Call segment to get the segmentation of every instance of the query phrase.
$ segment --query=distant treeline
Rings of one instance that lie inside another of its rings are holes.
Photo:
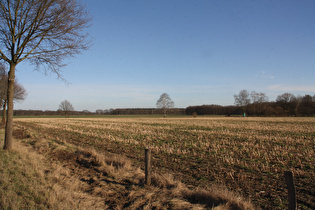
[[[242,113],[242,108],[241,108],[237,106],[226,106],[216,105],[212,104],[214,105],[209,105],[191,106],[187,107],[185,113],[188,115],[224,115],[228,116],[235,115],[241,115]]]
[[[190,106],[186,108],[186,115],[193,115],[194,113],[197,115],[224,115],[228,116],[237,115],[243,115],[244,113],[248,116],[315,116],[315,102],[306,98],[302,98],[302,100],[285,102],[283,101],[272,102],[254,103],[242,107],[236,106],[230,106],[210,105],[194,106]]]
[[[190,106],[185,109],[184,108],[172,109],[168,110],[167,114],[172,115],[195,115],[217,115],[221,115],[230,116],[241,115],[245,112],[247,116],[315,116],[315,102],[311,101],[302,101],[298,103],[294,102],[282,103],[284,102],[271,102],[257,103],[249,104],[244,107],[234,106],[208,105]],[[163,109],[147,108],[124,108],[126,109],[119,108],[121,109],[99,110],[92,112],[86,110],[82,111],[75,111],[71,112],[71,115],[156,115],[160,114],[163,115]],[[64,115],[64,112],[60,111],[52,111],[48,110],[44,111],[40,110],[14,110],[14,116],[42,116],[47,115],[51,116],[58,115]]]
[[[44,110],[14,110],[14,116],[52,116],[65,115],[65,113],[63,111],[59,110],[55,111],[49,110],[42,111]],[[71,111],[71,115],[95,115],[95,112],[91,112],[86,110],[84,111]]]
[[[130,109],[115,109],[111,111],[111,114],[114,115],[152,115],[159,114],[163,115],[164,114],[163,109],[151,108],[132,108]],[[185,115],[185,109],[183,108],[172,108],[167,110],[167,114],[170,115]]]
[[[77,111],[72,111],[71,110],[70,115],[155,115],[159,114],[163,115],[163,109],[151,108],[121,108],[117,109],[109,109],[103,110],[99,109],[94,112],[88,111],[89,110]],[[14,110],[14,116],[42,116],[47,115],[52,116],[65,115],[64,111],[59,110],[55,111],[48,110],[42,111],[44,110]],[[185,109],[183,108],[172,108],[167,111],[167,114],[172,115],[185,115]]]
[[[242,105],[223,106],[219,105],[210,105],[190,106],[186,108],[171,108],[167,110],[167,115],[222,115],[229,116],[246,114],[246,116],[315,116],[315,95],[313,96],[308,95],[296,97],[292,94],[286,93],[278,96],[275,102],[268,102],[264,93],[252,93],[252,98],[258,94],[265,100],[258,100],[259,96],[251,100],[244,90],[238,95],[234,95],[237,103]],[[71,111],[69,115],[155,115],[159,114],[163,115],[163,109],[155,108],[121,108],[117,109],[104,109],[106,110],[99,109],[93,112],[87,110],[79,111]],[[14,110],[14,116],[32,116],[51,115],[49,116],[58,115],[66,115],[65,112],[60,109],[56,111],[45,110],[47,111],[37,110]]]

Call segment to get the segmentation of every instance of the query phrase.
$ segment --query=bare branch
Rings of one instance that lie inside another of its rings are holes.
[[[90,42],[87,38],[87,33],[82,32],[90,25],[90,19],[82,6],[75,0],[12,0],[0,1],[0,39],[3,43],[0,43],[0,57],[8,62],[20,63],[25,60],[29,60],[39,68],[41,66],[49,69],[53,72],[58,72],[60,67],[64,66],[64,59],[79,53],[83,50],[85,50],[90,46]]]

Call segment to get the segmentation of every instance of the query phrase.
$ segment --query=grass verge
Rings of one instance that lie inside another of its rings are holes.
[[[11,152],[5,151],[1,147],[0,154],[0,193],[1,197],[0,202],[0,208],[3,209],[40,208],[47,207],[47,191],[45,187],[45,181],[42,176],[37,170],[37,164],[30,161],[30,157],[20,153],[19,150],[9,151]],[[1,146],[3,142],[3,131],[1,131]]]
[[[19,142],[15,142],[13,151],[4,151],[1,147],[0,152],[0,209],[83,209],[100,207],[101,208],[106,206],[101,199],[91,196],[79,189],[76,189],[68,183],[71,182],[75,184],[63,175],[68,173],[67,169],[57,164],[51,162],[44,156],[34,151],[29,147],[23,145]],[[1,145],[3,144],[3,132],[1,129],[0,133]]]

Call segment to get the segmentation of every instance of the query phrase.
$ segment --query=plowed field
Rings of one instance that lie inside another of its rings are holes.
[[[30,132],[39,133],[58,142],[67,142],[78,146],[95,148],[97,150],[110,152],[124,155],[133,160],[136,165],[143,166],[144,148],[151,148],[153,158],[152,162],[154,170],[161,172],[170,172],[178,179],[190,185],[199,186],[205,186],[213,184],[222,184],[248,198],[259,208],[268,209],[283,209],[287,207],[287,193],[283,172],[289,170],[293,172],[296,188],[298,207],[302,209],[315,209],[315,118],[188,118],[127,118],[67,118],[63,119],[47,118],[16,118],[14,122],[16,130],[26,130]]]

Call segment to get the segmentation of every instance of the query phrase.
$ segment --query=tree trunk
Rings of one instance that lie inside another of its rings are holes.
[[[3,105],[2,118],[2,125],[5,125],[6,121],[6,112],[7,100],[5,100]]]
[[[15,72],[16,63],[11,63],[10,66],[10,70],[8,74],[8,80],[7,99],[7,118],[5,131],[5,135],[4,150],[11,150],[13,145],[13,104],[14,92]]]

